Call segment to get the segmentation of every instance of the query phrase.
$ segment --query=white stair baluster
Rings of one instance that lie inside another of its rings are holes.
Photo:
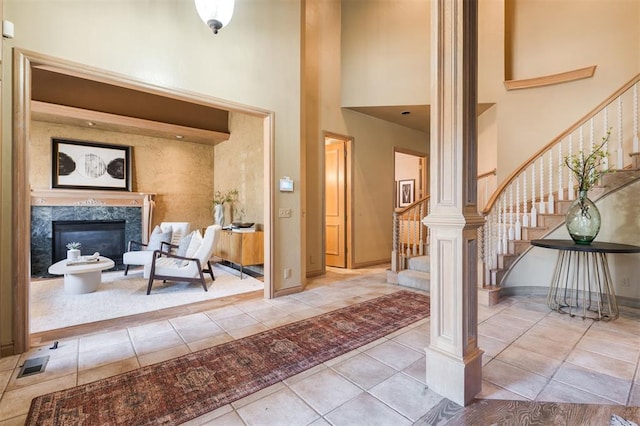
[[[521,240],[521,233],[520,210],[520,183],[519,179],[516,179],[516,205],[515,228],[515,233],[514,238],[517,240]]]
[[[496,204],[497,214],[497,227],[496,232],[497,236],[496,247],[496,252],[498,255],[503,253],[502,250],[502,198],[499,198]],[[504,198],[504,194],[500,196]]]
[[[633,153],[639,152],[639,147],[640,143],[638,135],[638,97],[637,82],[633,88],[633,145],[632,147]]]
[[[532,172],[532,191],[531,208],[530,215],[531,213],[530,224],[531,227],[537,227],[537,214],[535,196],[536,198],[536,190],[535,185],[536,181],[535,170],[535,162],[531,166]]]
[[[605,105],[604,112],[604,129],[605,133],[609,131],[608,114],[608,109]],[[604,170],[605,170],[609,168],[609,156],[608,155],[603,159],[602,166]],[[603,150],[608,153],[608,139],[603,146]]]
[[[502,228],[503,226],[502,233],[502,253],[507,255],[508,251],[508,240],[506,224],[506,214],[507,210],[506,203],[506,195],[502,197],[503,207],[503,221]]]
[[[539,210],[539,214],[544,214],[545,212],[545,204],[546,204],[544,200],[544,158],[542,155],[540,158],[540,193]]]
[[[564,200],[563,176],[564,175],[563,160],[562,154],[563,140],[561,140],[558,145],[558,151],[557,149],[558,155],[558,201]]]
[[[617,161],[617,169],[624,169],[623,145],[623,128],[622,123],[622,99],[620,96],[618,99],[618,138]]]
[[[572,172],[568,170],[568,200],[573,200],[575,196],[574,187],[574,177]],[[569,155],[573,155],[573,136],[572,133],[569,137],[569,142],[568,153]]]
[[[528,200],[527,183],[527,175],[526,168],[523,172],[523,205],[522,226],[525,227],[529,227],[529,220],[527,200]]]
[[[508,223],[509,221],[508,236],[508,240],[513,240],[515,236],[515,232],[513,222],[513,185],[512,183],[509,187],[509,218]]]
[[[553,165],[553,161],[552,148],[549,151],[549,167],[548,176],[549,174],[548,182],[549,186],[548,203],[548,209],[547,213],[553,214],[555,210],[554,202],[553,189],[553,172],[554,170]]]

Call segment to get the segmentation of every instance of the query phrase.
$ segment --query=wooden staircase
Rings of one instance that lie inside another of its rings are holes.
[[[498,255],[498,267],[491,270],[491,285],[479,290],[482,294],[478,296],[487,301],[489,305],[497,303],[498,292],[505,278],[511,269],[531,247],[530,240],[541,239],[559,227],[564,226],[565,220],[565,215],[574,200],[557,200],[556,192],[555,210],[554,214],[544,213],[538,214],[536,227],[522,227],[522,239],[508,241],[508,253]],[[594,202],[640,179],[640,152],[632,155],[633,160],[632,167],[622,170],[618,170],[603,176],[602,184],[592,189],[589,193],[589,197]]]

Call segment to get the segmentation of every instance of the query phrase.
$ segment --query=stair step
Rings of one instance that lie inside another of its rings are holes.
[[[429,292],[430,288],[430,274],[425,272],[418,271],[412,270],[404,270],[399,272],[397,277],[398,279],[398,284],[402,286],[413,288]]]
[[[510,240],[512,241],[508,241],[509,251],[510,254],[513,254],[518,256],[522,254],[530,245],[529,240]]]
[[[548,232],[548,228],[544,227],[525,227],[527,228],[522,228],[522,239],[524,240],[528,240],[539,239],[543,236]]]
[[[478,289],[478,303],[484,306],[493,306],[499,304],[499,297],[500,287],[496,286],[490,286],[486,285]]]
[[[498,255],[497,262],[498,260],[498,268],[503,269],[508,269],[518,257],[517,255],[513,254],[500,254],[502,255]]]
[[[565,221],[565,214],[539,214],[538,217],[538,223],[539,227],[549,228],[550,229]]]
[[[408,259],[407,265],[407,269],[423,272],[430,272],[430,258],[427,256],[417,256]]]

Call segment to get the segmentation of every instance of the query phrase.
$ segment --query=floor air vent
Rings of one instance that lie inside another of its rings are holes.
[[[26,360],[20,370],[17,378],[28,376],[44,372],[47,363],[49,359],[49,356],[40,357]]]

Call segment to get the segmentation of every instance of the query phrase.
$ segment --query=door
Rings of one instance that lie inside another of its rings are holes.
[[[346,185],[345,178],[346,160],[345,141],[328,138],[325,147],[325,261],[327,266],[346,268]]]

